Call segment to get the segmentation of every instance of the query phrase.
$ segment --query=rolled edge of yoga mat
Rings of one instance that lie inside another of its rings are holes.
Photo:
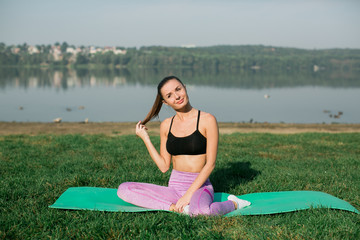
[[[326,193],[317,191],[283,191],[279,192],[268,192],[252,193],[239,196],[237,197],[252,202],[250,206],[231,212],[224,216],[247,215],[256,215],[273,214],[290,212],[314,208],[326,208],[342,210],[353,212],[359,214],[359,211],[349,203],[345,201]],[[221,197],[222,192],[219,197],[221,201],[226,200],[228,193]]]
[[[227,214],[224,216],[249,215],[257,215],[283,213],[313,208],[327,208],[338,209],[358,213],[360,212],[349,203],[326,193],[314,191],[285,191],[281,192],[272,192],[252,193],[239,196],[239,198],[250,201],[251,205],[242,209],[237,210]],[[90,187],[73,187],[66,190],[56,201],[50,208],[77,210],[92,210],[118,212],[135,212],[158,211],[163,211],[165,210],[147,209],[133,205],[124,201],[117,196],[117,189]],[[214,200],[218,202],[227,200],[228,193],[215,193]]]

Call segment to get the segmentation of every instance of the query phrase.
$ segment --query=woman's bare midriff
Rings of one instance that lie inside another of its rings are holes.
[[[172,156],[173,165],[173,169],[179,171],[188,172],[192,172],[197,173],[201,171],[204,166],[206,162],[206,154],[202,154],[200,155],[182,155]]]

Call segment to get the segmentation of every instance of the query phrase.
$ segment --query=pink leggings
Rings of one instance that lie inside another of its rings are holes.
[[[199,173],[184,172],[173,170],[172,171],[169,181],[168,187],[145,183],[129,182],[125,182],[120,185],[117,192],[118,196],[125,201],[141,207],[152,209],[169,210],[171,205],[177,203],[178,199],[180,199],[195,180]],[[200,215],[222,215],[236,210],[232,201],[217,202],[213,202],[214,198],[214,193],[213,186],[208,179],[192,196],[189,206],[189,212],[191,216]]]

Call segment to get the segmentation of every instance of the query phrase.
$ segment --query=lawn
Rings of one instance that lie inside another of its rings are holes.
[[[67,239],[72,238],[95,239],[290,239],[360,239],[360,214],[337,210],[323,209],[312,209],[283,214],[256,216],[218,217],[191,217],[165,212],[127,213],[118,212],[72,211],[47,208],[69,187],[86,186],[116,188],[123,181],[138,181],[166,185],[171,172],[162,174],[151,160],[141,140],[133,135],[121,136],[89,135],[40,135],[36,136],[18,135],[0,136],[0,208],[1,214],[0,239]],[[360,133],[310,133],[294,134],[238,133],[229,135],[221,135],[216,168],[210,178],[217,192],[226,192],[238,195],[257,192],[305,190],[325,192],[347,201],[360,211],[360,176],[359,172],[360,160]],[[159,149],[159,137],[152,137],[153,143]]]

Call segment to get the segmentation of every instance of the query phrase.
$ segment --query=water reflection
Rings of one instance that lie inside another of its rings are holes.
[[[190,69],[155,69],[143,68],[130,70],[126,69],[59,69],[60,70],[33,68],[35,69],[17,68],[0,68],[0,89],[13,88],[50,88],[66,90],[70,88],[79,87],[110,86],[133,85],[156,85],[164,76],[171,75],[175,75],[181,78],[185,83],[200,86],[207,86],[231,88],[255,89],[287,87],[310,86],[337,87],[347,88],[356,87],[360,87],[360,75],[355,73],[349,72],[306,71],[296,72],[268,72],[260,70],[256,70],[232,72],[217,72],[213,73],[197,71]]]
[[[218,73],[200,72],[187,69],[136,69],[132,70],[124,69],[36,69],[0,68],[0,121],[29,121],[50,122],[57,118],[67,121],[83,122],[88,120],[96,122],[107,121],[137,121],[142,120],[152,105],[156,92],[155,85],[166,75],[177,75],[186,83],[192,104],[201,110],[213,113],[220,122],[277,122],[300,123],[329,123],[333,122],[350,123],[360,123],[360,113],[356,106],[360,99],[360,78],[352,73],[333,73],[322,71],[270,73],[259,71],[241,71],[237,73]],[[160,120],[173,115],[173,111],[165,107],[160,114]]]

